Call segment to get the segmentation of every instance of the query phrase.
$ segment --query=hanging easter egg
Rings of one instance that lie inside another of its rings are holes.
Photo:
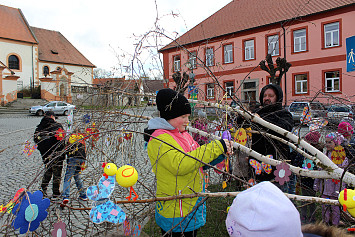
[[[339,146],[336,146],[331,154],[331,158],[334,163],[338,165],[343,163],[344,159],[345,161],[346,154],[344,149],[341,145],[337,145]]]
[[[67,235],[66,226],[64,222],[60,221],[59,221],[53,225],[54,229],[51,231],[52,237],[66,237]]]
[[[236,131],[234,135],[234,140],[238,143],[242,145],[245,145],[247,141],[247,135],[246,131],[242,128],[241,128],[237,130]]]
[[[81,141],[84,137],[83,135],[79,134],[74,134],[70,135],[69,139],[69,143],[72,143],[70,144],[77,142],[77,141]]]
[[[116,176],[116,180],[119,185],[123,187],[130,187],[134,185],[137,182],[138,178],[138,174],[136,169],[132,166],[128,165],[124,165],[117,170]]]

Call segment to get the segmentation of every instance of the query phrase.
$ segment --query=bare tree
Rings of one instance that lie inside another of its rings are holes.
[[[266,55],[266,59],[260,62],[259,65],[261,69],[269,73],[270,75],[270,83],[280,85],[281,80],[283,75],[287,72],[292,65],[284,58],[282,58],[278,57],[276,60],[276,69],[275,67],[272,58],[271,54]],[[276,75],[279,70],[279,74],[277,77]],[[267,61],[267,66],[266,64]]]

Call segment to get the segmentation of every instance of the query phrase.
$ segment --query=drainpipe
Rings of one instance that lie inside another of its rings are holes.
[[[286,38],[285,29],[283,25],[283,23],[281,23],[281,26],[283,30],[283,34],[284,48],[283,46],[284,50],[284,57],[286,60]],[[286,77],[287,72],[284,73],[285,83],[285,104],[284,104],[286,107],[287,103],[287,79],[286,81],[287,75]]]
[[[32,51],[31,49],[32,55],[32,77],[33,83],[33,85],[31,80],[31,85],[32,83],[31,87],[31,93],[33,97],[34,82],[35,78],[34,80],[34,67],[33,52],[33,43],[32,45]]]

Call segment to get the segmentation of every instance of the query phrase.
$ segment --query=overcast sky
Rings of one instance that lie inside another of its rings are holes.
[[[173,37],[173,32],[177,32],[181,35],[220,9],[232,0],[156,0],[156,5],[154,0],[131,0],[127,1],[113,0],[103,0],[99,1],[89,0],[63,0],[59,1],[43,0],[2,0],[0,4],[21,9],[28,22],[32,26],[61,32],[75,47],[95,65],[99,68],[110,70],[119,63],[115,55],[117,52],[126,52],[133,55],[134,49],[133,44],[134,42],[133,35],[139,35],[143,34],[152,28],[157,15],[156,6],[157,6],[160,19],[159,23],[169,35]],[[179,14],[179,17],[173,17],[171,12]],[[168,39],[166,43],[171,42]],[[118,50],[119,46],[122,51]]]

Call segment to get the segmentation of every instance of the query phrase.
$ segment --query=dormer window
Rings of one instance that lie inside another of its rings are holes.
[[[52,54],[58,54],[58,52],[57,51],[52,49],[52,51],[51,49]]]

